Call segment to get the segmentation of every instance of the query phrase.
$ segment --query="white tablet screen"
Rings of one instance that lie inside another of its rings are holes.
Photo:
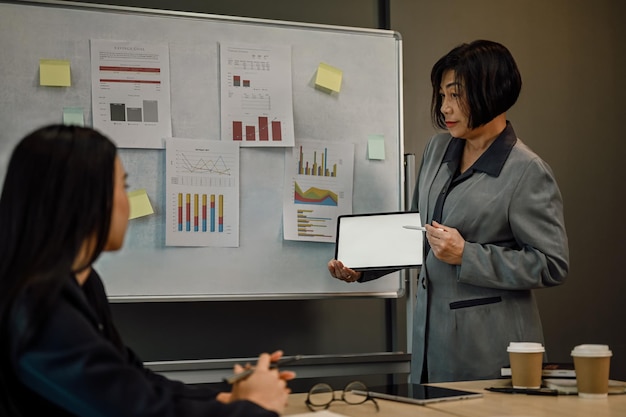
[[[418,229],[421,225],[420,215],[416,212],[393,212],[391,213],[376,213],[357,215],[345,215],[338,218],[336,242],[335,259],[339,260],[347,267],[357,270],[404,268],[422,265],[424,232]]]

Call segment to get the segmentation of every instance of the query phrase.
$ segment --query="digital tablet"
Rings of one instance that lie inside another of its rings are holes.
[[[351,269],[361,271],[375,269],[398,269],[414,267],[422,265],[424,232],[419,212],[387,212],[381,213],[338,215],[335,252],[335,258]]]
[[[356,394],[389,400],[404,402],[422,405],[437,402],[478,398],[483,397],[482,393],[420,384],[393,384],[389,385],[368,388],[367,391],[355,390],[351,391]]]

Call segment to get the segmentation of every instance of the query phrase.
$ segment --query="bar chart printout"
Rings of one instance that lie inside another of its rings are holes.
[[[195,194],[178,192],[177,196],[177,215],[176,220],[178,232],[215,232],[224,233],[224,194]]]
[[[299,140],[293,148],[285,151],[285,190],[283,198],[283,227],[285,240],[313,241],[335,243],[337,216],[352,213],[352,200],[354,157],[354,145],[350,143],[341,143]]]
[[[168,44],[150,44],[141,42],[98,40],[91,39],[91,62],[93,127],[114,138],[120,148],[163,148],[163,138],[172,136],[170,102],[169,49]]]
[[[294,133],[291,78],[291,48],[286,46],[220,44],[221,91],[221,112],[222,140],[239,142],[241,146],[274,147],[291,147],[294,143]]]
[[[194,246],[239,247],[239,147],[237,143],[207,140],[171,138],[166,140],[166,194],[167,198],[166,231],[166,246]]]

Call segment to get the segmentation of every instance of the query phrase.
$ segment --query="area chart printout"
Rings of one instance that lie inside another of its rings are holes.
[[[166,246],[194,246],[239,247],[239,144],[212,140],[168,138],[166,144]]]
[[[172,136],[171,120],[169,59],[169,49],[167,44],[151,44],[140,42],[97,40],[91,39],[92,94],[93,126],[113,139],[120,148],[163,148],[163,138]]]
[[[283,206],[283,227],[285,240],[327,242],[334,243],[338,216],[352,213],[353,172],[354,168],[354,144],[329,142],[297,140],[294,148],[285,150],[285,172]]]
[[[221,104],[221,140],[239,142],[241,146],[272,147],[291,147],[294,143],[294,132],[291,69],[291,46],[236,45],[228,44],[220,44]]]

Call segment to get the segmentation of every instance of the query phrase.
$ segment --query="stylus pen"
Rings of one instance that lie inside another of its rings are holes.
[[[415,230],[426,231],[426,229],[425,228],[421,226],[407,225],[403,225],[403,228],[408,229]]]
[[[255,369],[254,367],[250,367],[242,372],[223,379],[223,381],[229,384],[233,384],[245,379],[253,373]],[[292,357],[283,358],[277,362],[272,362],[269,369],[276,369],[280,365],[291,363],[301,359],[301,355],[297,355]]]
[[[558,396],[558,390],[545,388],[533,389],[516,388],[508,387],[487,387],[486,390],[494,392],[507,393],[515,394],[519,393],[520,394],[535,395]]]

